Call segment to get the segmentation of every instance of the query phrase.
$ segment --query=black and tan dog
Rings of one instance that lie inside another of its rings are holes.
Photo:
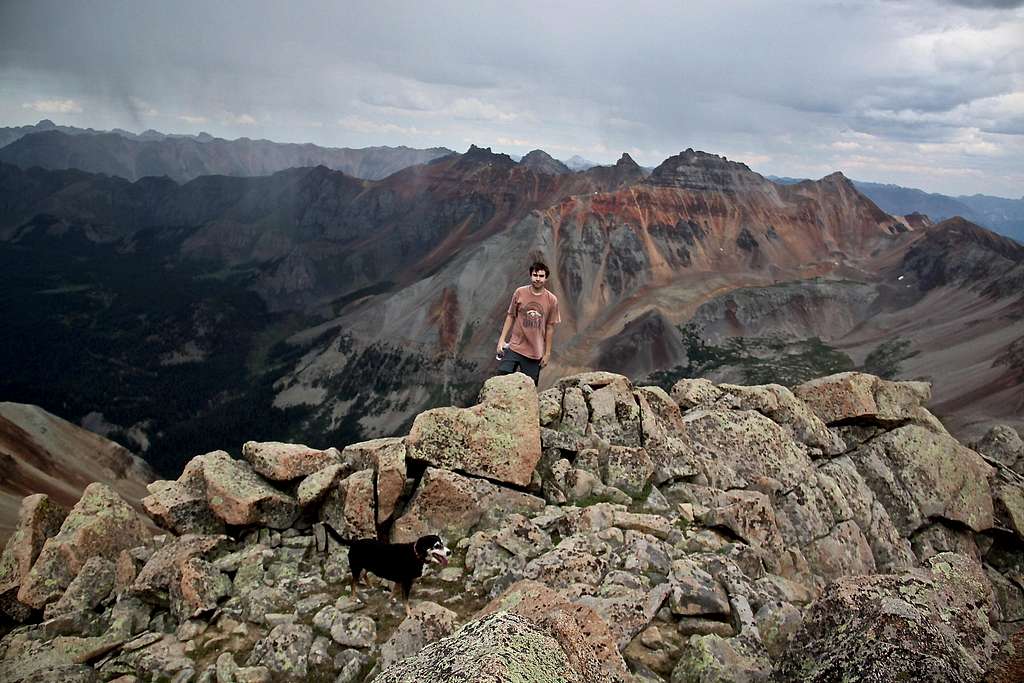
[[[416,542],[393,544],[371,539],[347,540],[328,524],[317,524],[328,534],[341,544],[349,547],[349,562],[352,578],[352,596],[357,597],[357,583],[362,579],[364,571],[396,583],[396,592],[400,591],[407,616],[410,610],[409,599],[413,582],[422,575],[424,565],[429,562],[444,566],[448,564],[450,552],[442,539],[436,535],[421,536]],[[319,529],[315,528],[315,533],[319,534]]]

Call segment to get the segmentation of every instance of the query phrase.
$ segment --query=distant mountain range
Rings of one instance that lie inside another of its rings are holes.
[[[924,214],[936,222],[959,216],[1024,243],[1024,197],[1013,199],[978,194],[953,197],[895,185],[866,182],[854,180],[855,186],[886,212],[897,215],[916,213]],[[786,184],[802,182],[802,179],[768,176],[774,181]]]
[[[562,320],[542,386],[583,369],[601,368],[667,387],[680,377],[704,376],[719,381],[794,383],[839,370],[861,368],[890,377],[920,377],[934,381],[933,407],[955,429],[977,429],[995,419],[1022,422],[1024,386],[1024,247],[963,220],[932,221],[886,213],[841,174],[785,185],[771,182],[742,164],[691,149],[669,158],[648,174],[625,153],[616,164],[567,174],[543,152],[524,164],[485,148],[474,147],[372,181],[323,167],[295,168],[260,177],[202,176],[185,183],[150,176],[137,181],[79,171],[0,166],[0,395],[10,400],[36,404],[70,419],[103,425],[111,437],[140,450],[159,471],[173,474],[192,454],[247,440],[295,440],[323,447],[402,432],[413,415],[431,406],[470,403],[494,367],[493,348],[511,290],[525,281],[528,262],[539,257],[552,267],[551,289],[560,299]]]
[[[0,161],[27,168],[37,166],[52,170],[76,169],[134,180],[149,176],[166,176],[178,182],[184,182],[205,175],[258,176],[267,175],[290,168],[322,165],[358,178],[379,180],[401,169],[455,153],[447,148],[414,149],[405,147],[328,148],[310,144],[281,143],[243,138],[229,141],[202,133],[194,136],[168,135],[151,130],[138,135],[121,130],[106,132],[60,126],[44,120],[34,126],[0,129]]]

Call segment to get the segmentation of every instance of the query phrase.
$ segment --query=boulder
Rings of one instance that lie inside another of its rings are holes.
[[[159,480],[146,485],[150,495],[142,499],[142,505],[149,516],[161,527],[178,535],[191,534],[217,534],[225,532],[224,522],[216,517],[210,509],[204,492],[201,486],[191,486],[180,481]]]
[[[340,453],[334,448],[323,450],[314,449],[304,445],[278,442],[263,442],[247,441],[242,448],[242,457],[250,463],[255,471],[262,476],[273,481],[290,481],[310,475],[330,465],[340,463]]]
[[[552,427],[558,424],[562,416],[562,390],[558,388],[553,387],[538,393],[539,415],[539,422],[542,427]]]
[[[285,529],[291,526],[298,514],[299,510],[296,500],[271,486],[258,475],[248,463],[232,459],[225,451],[215,451],[202,456],[202,471],[205,482],[205,494],[210,508],[216,516],[228,524],[237,525],[258,525],[278,529]]]
[[[197,535],[185,535],[163,546],[154,553],[140,571],[131,586],[130,591],[133,595],[155,604],[167,604],[171,587],[180,580],[185,565],[193,558],[208,556],[225,546],[228,541],[227,536]]]
[[[901,535],[908,537],[928,520],[939,518],[962,523],[979,533],[993,526],[993,504],[989,483],[995,472],[977,453],[961,445],[951,437],[935,433],[915,425],[905,425],[871,440],[850,456],[875,496],[884,505]]]
[[[671,397],[683,412],[695,407],[711,407],[725,394],[710,381],[706,379],[700,378],[698,379],[681,379],[674,384],[670,393]]]
[[[45,494],[33,494],[22,499],[16,526],[0,557],[0,614],[16,621],[23,621],[30,616],[29,607],[17,601],[17,595],[22,582],[29,573],[47,539],[57,534],[68,512]]]
[[[794,395],[788,388],[775,384],[749,386],[726,384],[719,384],[718,389],[730,395],[734,400],[736,409],[754,410],[764,415],[785,428],[793,439],[810,447],[818,449],[825,455],[833,456],[841,453],[846,449],[846,445],[840,437],[829,430],[826,424],[801,400]]]
[[[379,664],[381,668],[386,668],[420,651],[427,645],[452,633],[458,621],[458,614],[432,602],[427,601],[419,603],[412,607],[409,616],[398,625],[381,647],[380,651]]]
[[[765,650],[746,639],[735,637],[725,637],[715,634],[691,636],[684,651],[672,673],[671,683],[689,683],[694,680],[703,683],[752,683],[769,680],[772,669]]]
[[[558,431],[570,435],[583,436],[586,432],[589,419],[589,411],[586,400],[582,390],[579,386],[568,386],[563,389],[562,399],[561,420],[558,426]]]
[[[247,666],[264,666],[278,676],[286,676],[290,679],[305,679],[309,672],[308,659],[309,651],[313,641],[313,630],[310,626],[299,624],[283,624],[274,627],[266,637],[255,643],[247,661]]]
[[[215,610],[220,599],[231,594],[231,580],[210,563],[200,557],[191,557],[181,565],[179,579],[171,585],[170,600],[172,613],[180,620],[190,619]]]
[[[365,469],[354,473],[337,484],[329,493],[320,510],[320,519],[329,524],[345,538],[354,539],[377,538],[374,503],[373,470]]]
[[[425,534],[438,534],[450,543],[467,536],[475,529],[495,526],[510,513],[536,513],[544,509],[544,500],[527,494],[500,487],[487,481],[463,476],[447,470],[428,468],[402,516],[395,521],[391,535],[393,542],[411,542]]]
[[[109,596],[114,587],[115,577],[115,564],[103,556],[94,556],[85,562],[81,570],[74,578],[59,600],[46,606],[44,616],[49,619],[81,610],[92,610]]]
[[[793,393],[808,405],[821,420],[829,424],[853,418],[869,418],[879,421],[902,421],[922,418],[920,410],[930,400],[931,388],[928,382],[895,382],[881,379],[873,375],[857,372],[844,372],[809,381],[794,388]]]
[[[407,449],[404,437],[388,437],[347,445],[342,452],[342,459],[346,466],[356,469],[372,469],[377,501],[377,523],[382,524],[392,516],[396,505],[404,490],[407,470],[406,465],[406,455]]]
[[[615,637],[607,622],[595,611],[586,605],[574,603],[565,595],[537,581],[523,580],[514,584],[480,610],[474,618],[478,619],[488,615],[504,611],[521,616],[542,627],[555,623],[572,621],[579,632],[584,635],[587,647],[599,664],[605,675],[612,680],[628,680],[628,670],[618,648]]]
[[[988,621],[994,598],[981,567],[964,556],[947,553],[932,557],[924,567],[903,574],[847,577],[830,584],[808,610],[803,623],[778,662],[776,672],[780,679],[814,682],[845,680],[919,680],[940,683],[958,681],[980,681],[996,650],[997,635]]]
[[[777,481],[783,490],[788,490],[807,478],[813,467],[804,447],[796,443],[785,430],[773,421],[756,411],[743,410],[707,409],[698,408],[690,411],[683,418],[683,438],[692,448],[699,449],[705,454],[702,466],[709,484],[722,489],[745,488],[765,478]]]
[[[980,439],[972,445],[973,449],[1017,472],[1024,475],[1024,443],[1017,431],[1007,425],[995,425]]]
[[[296,500],[300,508],[305,508],[323,499],[333,488],[340,479],[347,475],[348,471],[342,464],[332,464],[304,478],[296,489]]]
[[[406,440],[409,458],[425,462],[435,467],[456,470],[498,481],[524,486],[530,483],[534,469],[541,456],[539,416],[537,397],[532,380],[520,373],[488,378],[480,394],[480,404],[469,408],[439,408],[419,413]]]
[[[58,533],[46,541],[33,567],[23,581],[18,593],[18,601],[38,609],[59,598],[75,576],[91,557],[99,556],[114,559],[122,550],[144,544],[149,534],[142,520],[126,501],[110,487],[100,483],[93,483],[86,488],[81,498],[64,520]]]
[[[608,449],[606,458],[604,483],[623,491],[634,499],[642,497],[655,470],[655,464],[644,448],[611,445]]]
[[[375,679],[376,683],[497,683],[504,681],[562,681],[566,683],[607,683],[618,680],[609,676],[600,667],[581,635],[573,630],[573,623],[567,620],[557,621],[549,627],[540,627],[522,616],[505,612],[497,612],[465,624],[453,634],[427,646],[417,654],[387,668]]]

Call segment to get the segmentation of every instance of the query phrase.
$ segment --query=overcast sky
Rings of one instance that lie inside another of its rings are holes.
[[[762,173],[817,178],[839,169],[854,179],[894,183],[949,194],[1024,195],[1024,0],[823,0],[679,2],[291,2],[53,2],[37,0],[1,0],[0,5],[0,126],[34,123],[44,117],[65,125],[210,134],[356,147],[374,145],[445,146],[462,152],[471,143],[518,155],[538,147],[563,160],[577,154],[600,163],[613,162],[624,150],[649,167],[688,147],[726,155]]]

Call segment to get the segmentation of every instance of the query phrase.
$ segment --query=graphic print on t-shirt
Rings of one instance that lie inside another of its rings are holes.
[[[537,302],[529,302],[524,305],[522,313],[522,324],[524,328],[541,328],[544,320],[543,309]]]

